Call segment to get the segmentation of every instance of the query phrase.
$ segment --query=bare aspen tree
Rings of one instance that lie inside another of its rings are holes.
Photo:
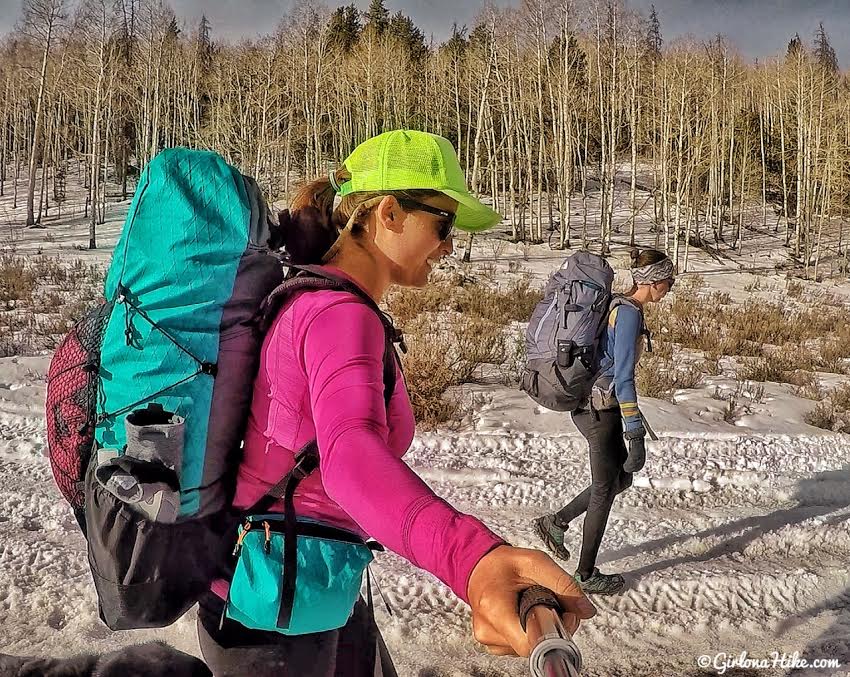
[[[562,0],[558,7],[558,17],[559,33],[556,39],[555,65],[561,68],[552,68],[548,79],[555,154],[554,160],[560,218],[560,249],[567,249],[571,243],[571,203],[575,182],[575,122],[577,109],[576,102],[578,97],[574,95],[583,85],[584,56],[575,37],[576,11],[572,0]]]
[[[1,104],[2,108],[2,118],[0,118],[0,152],[0,198],[5,195],[7,176],[7,160],[10,150],[9,140],[13,132],[13,115],[12,85],[14,70],[13,65],[12,48],[5,48],[0,59],[0,74],[2,74],[2,81],[0,85],[3,92]]]
[[[786,138],[785,109],[786,105],[781,77],[782,70],[778,62],[777,65],[777,106],[779,118],[780,134],[780,168],[782,181],[783,201],[782,212],[785,230],[784,242],[787,247],[790,241],[789,220],[789,196],[788,179],[786,159],[787,154],[786,147]]]
[[[496,18],[494,13],[489,20],[489,36],[484,56],[484,74],[480,89],[477,108],[477,120],[483,122],[485,109],[488,103],[489,85],[493,70],[496,52],[495,47]],[[472,158],[472,166],[470,178],[470,187],[473,193],[477,193],[479,188],[478,182],[480,163],[480,152],[483,124],[477,124],[474,139],[470,150]],[[473,233],[468,233],[462,259],[466,262],[470,261],[473,241]]]
[[[596,87],[600,134],[600,171],[601,222],[600,227],[601,250],[604,255],[610,252],[610,241],[613,222],[614,194],[617,169],[617,150],[621,113],[621,58],[622,8],[617,0],[596,0],[593,12],[597,82]]]
[[[23,7],[23,30],[40,44],[42,56],[35,112],[35,120],[30,152],[29,169],[29,182],[27,196],[27,214],[26,225],[30,226],[35,224],[34,201],[37,168],[41,152],[41,138],[44,121],[45,94],[47,87],[47,74],[50,55],[61,22],[64,18],[64,0],[26,0]]]
[[[637,179],[638,145],[640,112],[638,95],[640,90],[641,64],[644,54],[642,37],[637,26],[633,26],[630,41],[630,50],[628,66],[629,74],[629,107],[628,116],[629,122],[631,159],[630,164],[630,179],[629,202],[630,215],[629,222],[629,245],[633,247],[635,243],[635,231],[637,216],[637,199],[636,195]]]
[[[90,190],[89,249],[97,248],[96,235],[96,226],[103,222],[104,214],[98,208],[101,190],[105,193],[106,172],[102,172],[104,159],[108,156],[104,148],[104,112],[107,107],[106,102],[112,97],[112,71],[115,52],[115,41],[112,40],[116,27],[112,3],[108,0],[87,0],[83,6],[82,29],[94,40],[89,43],[90,51],[88,60],[94,75],[94,100],[91,112],[90,167]]]
[[[805,158],[807,151],[805,130],[806,106],[804,95],[805,90],[804,86],[806,58],[802,46],[793,53],[793,70],[796,85],[795,108],[796,115],[795,120],[797,134],[796,155],[796,197],[794,255],[799,260],[804,214],[804,178],[806,169]]]
[[[759,147],[761,158],[761,220],[763,226],[767,226],[767,156],[765,150],[765,127],[766,107],[768,106],[767,91],[767,71],[761,68],[758,72],[761,80],[761,102],[758,107],[759,125]]]
[[[680,73],[676,80],[678,87],[677,97],[678,101],[676,155],[676,211],[673,250],[672,258],[675,264],[679,264],[679,240],[682,227],[682,213],[686,187],[685,183],[686,153],[685,138],[689,136],[688,123],[686,116],[686,104],[690,95],[688,76],[690,63],[689,58],[690,54],[686,50],[681,54],[679,65]]]
[[[30,222],[61,207],[67,180],[78,180],[86,187],[91,246],[114,185],[126,197],[130,180],[162,147],[177,145],[211,149],[258,179],[270,198],[283,199],[300,179],[322,173],[367,137],[393,128],[419,128],[447,136],[456,146],[472,190],[489,198],[508,220],[514,241],[545,242],[565,248],[580,244],[607,253],[621,228],[623,243],[639,244],[642,211],[650,217],[656,240],[684,270],[693,262],[692,247],[712,247],[721,256],[748,246],[751,230],[766,227],[773,207],[796,267],[818,279],[845,264],[850,134],[850,95],[821,28],[811,49],[797,39],[776,60],[746,64],[723,37],[698,45],[682,41],[661,49],[660,23],[654,10],[645,21],[615,0],[524,0],[514,8],[486,7],[469,29],[456,27],[446,41],[428,40],[410,19],[374,0],[364,14],[354,4],[331,11],[305,1],[295,6],[271,34],[238,42],[214,39],[215,28],[203,19],[189,30],[163,0],[77,0],[89,23],[73,32],[58,12],[52,33],[24,33],[0,43],[0,189],[15,207],[28,192]],[[49,29],[49,21],[33,21],[31,8],[52,6],[48,0],[27,3],[29,24]],[[471,237],[461,255],[470,256]]]

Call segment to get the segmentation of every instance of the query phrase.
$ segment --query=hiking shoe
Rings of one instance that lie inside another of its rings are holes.
[[[625,581],[622,575],[616,574],[602,574],[598,568],[594,568],[592,574],[584,580],[577,571],[574,578],[579,584],[583,591],[588,594],[611,595],[621,592],[625,586]]]
[[[570,553],[564,544],[564,539],[566,527],[559,526],[554,515],[545,515],[534,520],[534,528],[535,532],[541,539],[547,549],[557,557],[563,560],[570,560]]]

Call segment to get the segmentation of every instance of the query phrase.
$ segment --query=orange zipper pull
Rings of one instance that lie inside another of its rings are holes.
[[[271,548],[271,534],[270,525],[268,521],[264,521],[263,526],[265,533],[264,551],[267,555],[270,554]]]
[[[240,533],[233,551],[231,556],[235,557],[239,554],[244,538],[251,529],[252,524],[250,521],[246,521],[241,533]]]

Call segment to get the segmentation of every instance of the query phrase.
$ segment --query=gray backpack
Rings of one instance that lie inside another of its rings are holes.
[[[561,267],[550,278],[546,286],[543,299],[533,311],[526,334],[527,361],[520,387],[542,406],[555,411],[573,411],[587,399],[601,358],[598,347],[608,317],[614,271],[602,257],[586,251],[579,251],[567,258]]]

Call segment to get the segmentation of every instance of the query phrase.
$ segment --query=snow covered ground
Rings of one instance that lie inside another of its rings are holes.
[[[600,612],[576,634],[588,675],[789,675],[850,675],[850,437],[807,426],[801,417],[815,403],[794,396],[789,385],[765,384],[765,394],[732,423],[724,421],[721,402],[710,395],[717,389],[735,389],[736,378],[724,363],[723,372],[667,401],[642,399],[642,408],[661,439],[650,444],[648,466],[614,505],[599,561],[603,570],[624,572],[629,588],[616,597],[595,599]],[[163,639],[186,651],[198,654],[192,613],[165,630],[112,633],[99,622],[82,539],[70,513],[55,490],[46,458],[43,413],[44,377],[50,356],[0,358],[0,652],[66,655],[81,651],[104,650],[151,638]],[[537,547],[530,525],[532,518],[564,504],[589,482],[585,445],[566,416],[539,409],[521,392],[498,385],[471,385],[464,389],[478,404],[459,430],[419,433],[406,459],[438,493],[463,510],[475,514],[516,545]],[[467,610],[440,582],[390,553],[379,557],[376,571],[394,615],[379,610],[379,621],[402,676],[429,677],[528,675],[525,660],[487,657],[472,641]],[[0,197],[0,247],[107,262],[129,203],[110,204],[107,224],[98,230],[103,248],[93,253],[75,248],[88,243],[87,225],[80,214],[49,223],[48,230],[19,229],[21,209],[11,210],[11,199]],[[753,230],[742,255],[718,259],[692,249],[692,263],[710,290],[727,291],[736,302],[755,294],[775,297],[786,281],[773,267],[784,255],[772,232]],[[494,266],[496,280],[528,270],[541,283],[563,256],[545,246],[496,245],[501,229],[477,241],[471,266]],[[802,660],[837,659],[841,667],[807,670],[773,667],[774,654],[795,654]],[[850,286],[827,282],[808,289],[850,300]],[[567,535],[574,554],[580,546],[580,524]],[[652,244],[643,219],[638,243]],[[747,652],[745,667],[724,669]],[[614,251],[623,261],[625,249]]]

